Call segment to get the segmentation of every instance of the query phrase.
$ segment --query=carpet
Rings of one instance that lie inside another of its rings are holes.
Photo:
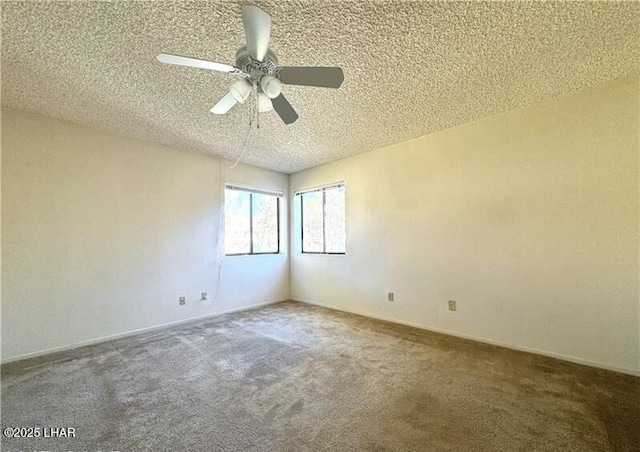
[[[2,438],[2,450],[113,451],[581,451],[640,451],[640,378],[593,368],[296,302],[285,302],[252,310],[220,316],[2,366],[2,427],[40,428],[38,438]],[[74,437],[44,437],[45,428],[73,429]]]

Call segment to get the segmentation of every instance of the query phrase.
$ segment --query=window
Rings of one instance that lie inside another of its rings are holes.
[[[225,189],[225,255],[260,254],[275,254],[280,252],[280,199],[282,194],[227,185]]]
[[[345,254],[346,247],[345,220],[345,188],[344,183],[298,193],[301,224],[302,253],[341,254]]]

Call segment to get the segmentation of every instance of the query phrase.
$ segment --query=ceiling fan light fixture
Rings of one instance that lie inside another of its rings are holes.
[[[258,96],[258,111],[261,113],[268,112],[273,110],[273,105],[271,99],[264,93],[259,91]]]
[[[273,99],[277,97],[281,94],[282,89],[282,85],[281,81],[277,78],[269,75],[263,75],[260,80],[260,86],[263,92],[268,98]]]
[[[282,93],[282,84],[328,88],[339,88],[344,80],[344,73],[340,67],[307,67],[297,66],[287,67],[279,66],[275,54],[269,50],[269,43],[272,21],[268,13],[254,5],[242,5],[242,20],[245,33],[246,46],[240,47],[236,53],[236,62],[235,66],[194,58],[163,53],[156,57],[162,63],[198,68],[245,77],[233,83],[228,92],[210,111],[216,114],[225,114],[238,103],[244,103],[255,88],[256,92],[256,106],[260,112],[275,111],[285,124],[292,124],[300,117]]]
[[[242,80],[238,80],[231,85],[229,91],[230,93],[237,102],[242,103],[247,99],[252,89],[252,85],[249,81],[245,79],[240,79]]]

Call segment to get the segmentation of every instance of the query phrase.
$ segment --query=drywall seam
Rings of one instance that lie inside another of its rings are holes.
[[[110,335],[53,348],[24,354],[4,359],[0,363],[5,364],[22,360],[46,355],[58,352],[66,351],[86,346],[93,345],[113,340],[130,337],[157,330],[181,325],[236,312],[246,311],[268,305],[275,304],[287,301],[287,299],[282,300],[276,300],[252,304],[247,306],[239,307],[195,317],[143,328]]]
[[[382,316],[361,313],[357,311],[339,307],[328,304],[303,300],[291,300],[303,303],[358,315],[370,318],[408,326],[428,331],[466,339],[519,351],[540,355],[591,367],[598,368],[640,377],[640,371],[632,369],[615,367],[566,355],[554,353],[526,347],[518,346],[477,336],[469,335],[443,329],[431,327],[416,323],[398,320]]]

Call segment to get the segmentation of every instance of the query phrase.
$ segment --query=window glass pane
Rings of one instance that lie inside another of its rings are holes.
[[[300,196],[301,200],[302,218],[302,252],[323,252],[323,218],[322,191],[305,193]]]
[[[250,194],[247,192],[225,189],[225,254],[241,254],[250,252]]]
[[[274,196],[253,193],[253,253],[275,253],[279,252],[278,245],[278,198]]]
[[[345,235],[345,189],[343,185],[325,190],[325,252],[330,253],[344,253],[346,240]]]

